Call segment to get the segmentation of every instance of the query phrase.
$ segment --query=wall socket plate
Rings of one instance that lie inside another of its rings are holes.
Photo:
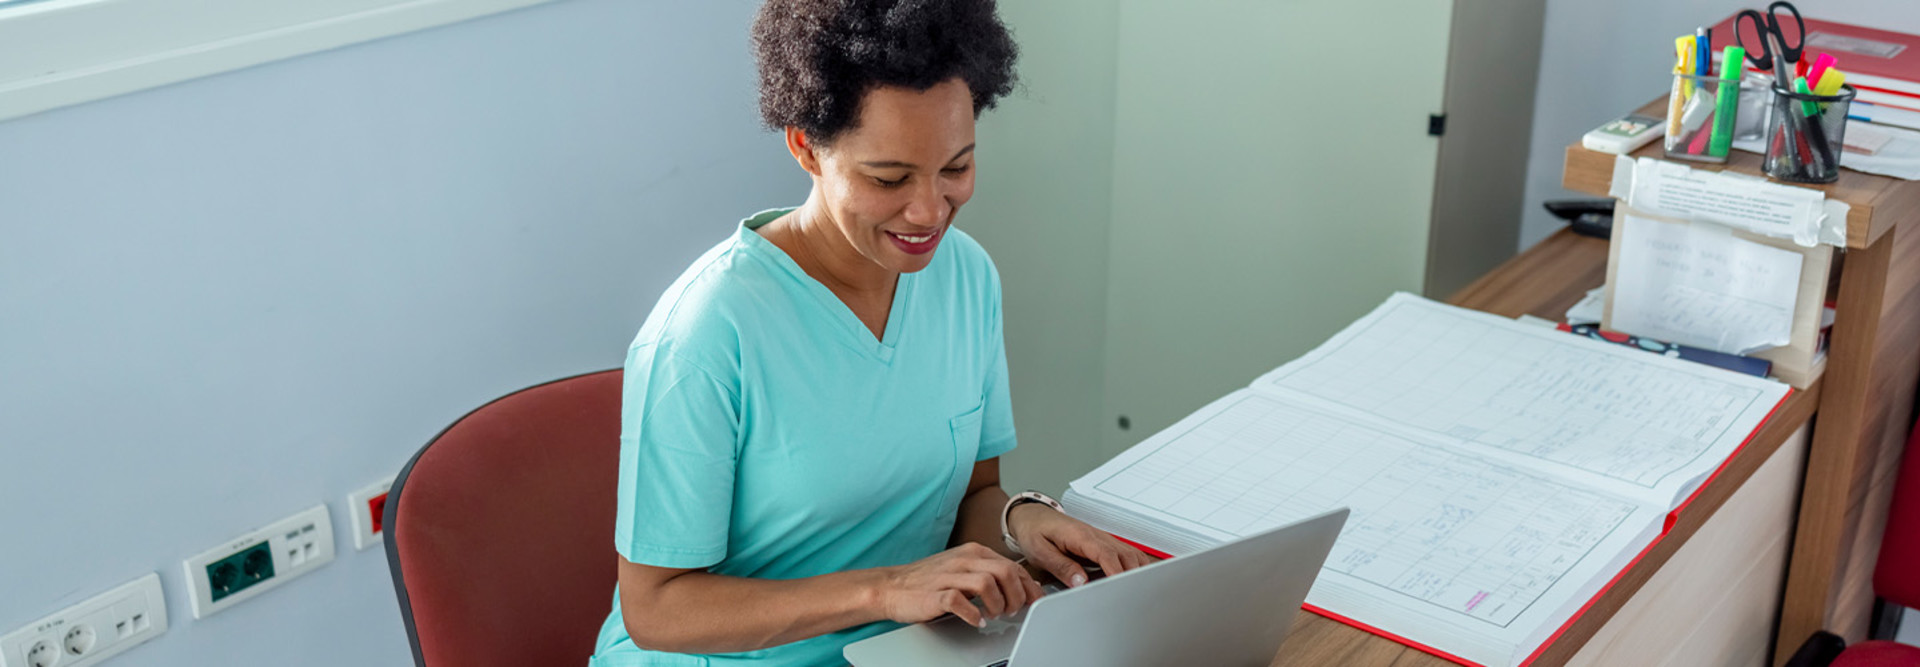
[[[150,574],[43,618],[0,638],[0,667],[83,667],[96,664],[166,632],[168,626],[163,592],[157,572]]]
[[[395,477],[391,476],[348,495],[347,504],[352,520],[353,533],[356,550],[364,550],[381,541],[384,535],[382,523],[385,500]]]
[[[329,511],[324,503],[210,549],[183,562],[194,618],[201,619],[252,598],[331,562],[335,552]]]

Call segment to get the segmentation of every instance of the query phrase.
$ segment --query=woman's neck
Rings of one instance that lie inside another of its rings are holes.
[[[838,294],[890,298],[899,276],[876,264],[854,249],[816,196],[811,196],[801,207],[769,224],[768,239],[787,253],[806,273]]]

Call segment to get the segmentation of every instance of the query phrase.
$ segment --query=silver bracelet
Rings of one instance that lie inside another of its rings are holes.
[[[1057,511],[1065,513],[1060,503],[1051,497],[1037,491],[1029,490],[1012,497],[1003,508],[1000,519],[1000,528],[1005,546],[1013,553],[1021,555],[1028,555],[1021,548],[1010,532],[1008,521],[1012,509],[1019,505],[1030,503],[1038,503],[1046,505]]]

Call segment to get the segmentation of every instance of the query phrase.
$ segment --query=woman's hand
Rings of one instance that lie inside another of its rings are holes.
[[[879,570],[881,577],[878,592],[878,601],[885,616],[900,623],[920,623],[951,613],[976,627],[984,627],[986,619],[1017,613],[1043,594],[1039,585],[1023,567],[979,543],[968,543],[909,564]],[[975,597],[981,600],[984,611],[969,600]]]
[[[1014,507],[1008,519],[1008,530],[1031,562],[1049,572],[1069,587],[1076,587],[1088,581],[1085,571],[1073,558],[1094,562],[1109,576],[1155,562],[1154,558],[1106,533],[1040,503],[1026,503]]]

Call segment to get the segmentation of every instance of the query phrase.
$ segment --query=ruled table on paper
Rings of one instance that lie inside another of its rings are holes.
[[[1261,377],[1252,387],[1328,404],[1410,428],[1565,466],[1643,489],[1675,490],[1712,470],[1743,442],[1788,391],[1784,384],[1587,339],[1439,304],[1402,293],[1310,354]]]
[[[1562,580],[1582,580],[1612,555],[1601,544],[1628,539],[1637,512],[1642,520],[1660,509],[1552,480],[1529,472],[1414,442],[1340,417],[1314,413],[1250,392],[1238,392],[1193,415],[1076,482],[1075,490],[1097,495],[1104,502],[1224,536],[1248,535],[1345,505],[1352,512],[1321,576],[1344,576],[1385,596],[1401,596],[1426,605],[1430,611],[1503,627],[1544,599]]]

